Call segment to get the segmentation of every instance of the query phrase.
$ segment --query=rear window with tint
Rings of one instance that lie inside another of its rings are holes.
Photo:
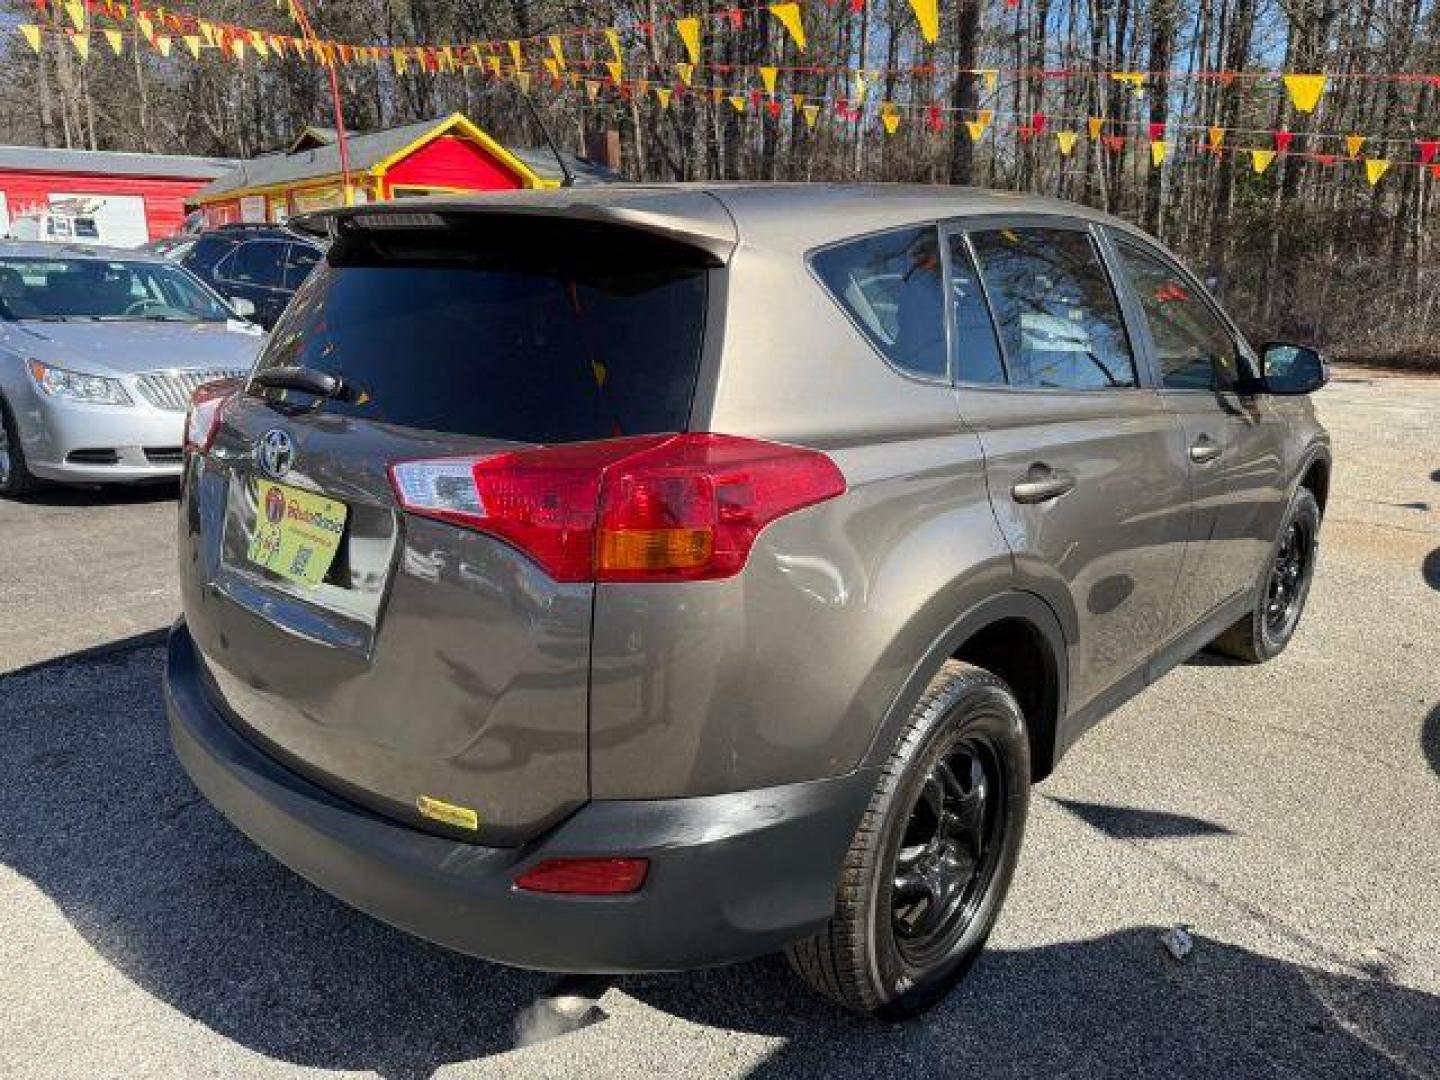
[[[707,273],[700,254],[629,231],[540,221],[518,227],[477,215],[477,225],[437,232],[341,238],[300,289],[273,334],[259,367],[298,365],[337,374],[347,391],[324,410],[420,429],[527,442],[555,443],[684,430],[687,424],[703,340]]]

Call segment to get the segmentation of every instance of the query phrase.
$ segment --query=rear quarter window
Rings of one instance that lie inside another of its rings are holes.
[[[308,277],[273,333],[259,366],[301,365],[339,375],[348,391],[326,409],[406,427],[532,443],[558,443],[685,430],[704,337],[708,269],[696,252],[625,230],[564,223],[509,230],[490,221],[436,236],[388,235],[370,240],[341,239]]]
[[[937,228],[931,226],[896,230],[857,239],[820,250],[809,257],[812,267],[824,286],[858,328],[895,368],[928,379],[948,379],[948,364],[943,305],[942,272]]]

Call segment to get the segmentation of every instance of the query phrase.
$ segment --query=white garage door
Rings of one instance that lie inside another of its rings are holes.
[[[100,235],[100,244],[124,247],[134,247],[145,243],[149,240],[143,197],[131,195],[102,195],[75,192],[71,193],[52,193],[49,197],[50,205],[78,199],[99,207],[94,214]]]

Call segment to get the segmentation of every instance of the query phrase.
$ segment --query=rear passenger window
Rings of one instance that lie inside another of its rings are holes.
[[[886,232],[826,249],[812,256],[812,265],[824,285],[876,347],[899,369],[926,378],[947,378],[948,374],[938,234],[934,226]]]
[[[1006,377],[995,330],[977,272],[964,236],[953,232],[948,238],[949,250],[950,294],[955,342],[957,380],[963,383],[1004,384]]]
[[[1021,227],[970,234],[999,329],[1012,386],[1087,389],[1138,386],[1135,367],[1116,298],[1094,243],[1086,231]]]
[[[1236,343],[1226,328],[1182,276],[1158,258],[1130,244],[1121,241],[1117,245],[1125,270],[1140,302],[1150,329],[1163,386],[1169,389],[1193,389],[1208,390],[1233,387],[1238,373]]]

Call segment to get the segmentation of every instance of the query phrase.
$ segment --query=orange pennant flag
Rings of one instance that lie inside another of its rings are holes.
[[[1090,117],[1087,121],[1087,129],[1089,137],[1092,141],[1098,141],[1103,130],[1104,123],[1104,119],[1099,117]]]
[[[1366,140],[1364,136],[1352,134],[1347,136],[1345,142],[1348,156],[1352,159],[1357,158]]]
[[[1211,126],[1207,128],[1208,144],[1210,150],[1217,152],[1223,147],[1225,135],[1225,128],[1217,126]]]

